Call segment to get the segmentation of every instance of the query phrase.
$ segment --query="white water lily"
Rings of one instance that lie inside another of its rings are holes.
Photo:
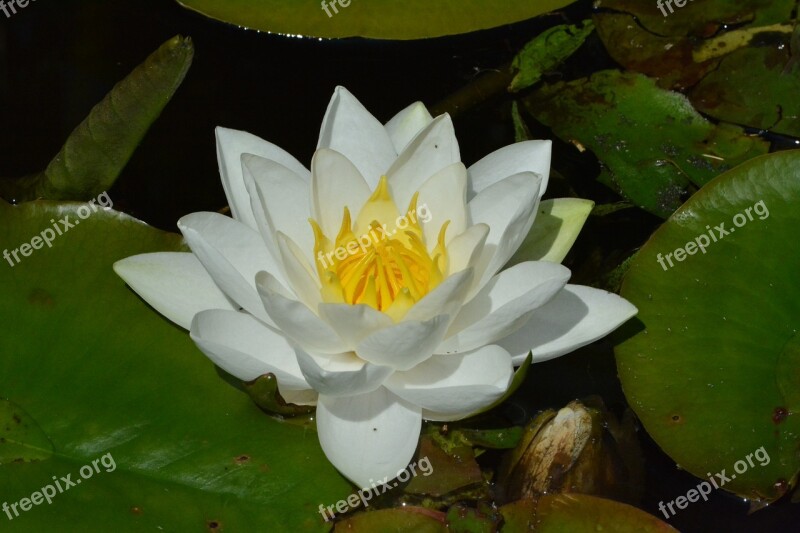
[[[558,263],[565,252],[554,251],[552,261],[525,261],[501,271],[531,230],[549,175],[550,141],[527,141],[500,149],[467,169],[462,163],[450,116],[432,117],[421,103],[410,105],[383,126],[344,87],[336,89],[325,116],[310,171],[284,150],[248,133],[218,128],[217,143],[221,178],[234,218],[211,212],[188,214],[177,223],[193,253],[156,253],[130,257],[115,264],[115,271],[151,306],[189,332],[196,345],[217,365],[245,382],[270,372],[277,377],[281,395],[292,403],[315,404],[318,434],[323,451],[338,470],[362,488],[386,476],[391,479],[410,462],[417,446],[422,420],[460,420],[494,402],[506,392],[517,366],[531,353],[534,362],[557,357],[604,336],[636,313],[635,307],[613,293],[567,284],[570,271]],[[572,244],[586,217],[563,225],[551,241]]]

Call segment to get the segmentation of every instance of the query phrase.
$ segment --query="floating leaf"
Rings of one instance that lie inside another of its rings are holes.
[[[525,100],[528,110],[541,122],[553,128],[554,133],[564,140],[578,143],[592,150],[605,166],[600,180],[618,190],[637,205],[661,217],[667,217],[698,187],[702,186],[720,173],[753,157],[767,152],[768,144],[757,137],[746,136],[740,128],[727,125],[714,125],[697,113],[683,95],[658,88],[654,81],[639,74],[601,71],[589,78],[544,87]]]
[[[427,457],[432,470],[426,475],[420,473],[412,478],[405,490],[407,494],[429,495],[435,497],[441,497],[458,490],[463,489],[482,483],[483,479],[482,475],[471,448],[467,446],[456,448],[448,453],[438,446],[429,435],[423,435],[415,464],[419,464],[419,460]]]
[[[505,533],[514,533],[534,530],[538,533],[595,533],[599,531],[611,531],[615,533],[657,533],[676,532],[674,528],[645,512],[626,504],[582,494],[545,495],[536,502],[529,500],[521,500],[505,506],[500,509],[505,519],[505,526],[501,531]]]
[[[327,531],[317,506],[333,503],[352,493],[351,485],[338,474],[321,452],[316,432],[267,417],[244,392],[231,385],[193,344],[187,333],[163,319],[132,293],[111,269],[115,261],[134,254],[184,249],[180,236],[161,232],[123,214],[101,210],[82,220],[78,205],[39,201],[12,207],[0,201],[0,250],[7,249],[12,259],[0,263],[0,354],[0,394],[23,408],[37,425],[20,439],[29,449],[42,448],[45,436],[55,451],[47,461],[7,463],[0,466],[0,501],[15,502],[46,485],[55,476],[78,475],[80,468],[110,453],[116,469],[102,470],[54,499],[51,505],[41,505],[3,525],[14,531],[51,531],[54,524],[69,524],[72,530],[129,532],[146,530],[185,531],[212,529],[231,531]],[[20,249],[62,218],[75,225],[46,246]],[[21,261],[11,266],[15,249]]]
[[[800,102],[797,97],[800,92],[800,69],[787,68],[790,58],[787,35],[786,47],[755,47],[738,50],[723,59],[718,69],[708,75],[690,92],[690,98],[698,110],[717,119],[783,134],[800,137]]]
[[[250,382],[244,383],[244,388],[258,406],[267,412],[279,415],[293,417],[315,412],[315,407],[311,406],[290,404],[286,402],[281,396],[278,389],[278,383],[274,374],[266,374]]]
[[[723,488],[753,500],[772,502],[795,484],[800,467],[799,441],[800,417],[798,334],[800,327],[800,292],[797,281],[800,253],[797,243],[800,220],[800,151],[774,153],[745,163],[706,186],[660,227],[633,260],[622,287],[622,295],[637,306],[645,329],[616,348],[617,366],[627,399],[654,440],[684,469],[701,478],[724,471],[729,479]]]
[[[433,3],[426,0],[373,0],[369,2],[362,0],[328,0],[321,5],[319,0],[227,0],[223,2],[216,0],[177,0],[182,5],[210,17],[248,28],[275,33],[331,38],[358,36],[381,39],[418,39],[476,31],[525,20],[569,5],[574,0],[539,0],[535,2],[520,2],[513,0],[439,0]]]
[[[727,0],[708,0],[701,2],[690,2],[680,8],[668,2],[662,2],[660,9],[656,4],[632,0],[600,0],[595,4],[598,9],[593,18],[600,37],[612,57],[627,69],[646,74],[657,79],[660,87],[681,89],[692,86],[718,66],[720,56],[733,51],[744,43],[747,35],[769,30],[773,25],[790,22],[795,5],[794,0],[750,0],[739,2]],[[711,47],[724,40],[726,45],[714,54],[697,53],[705,47]],[[757,83],[755,76],[752,81]]]
[[[181,83],[192,62],[194,50],[191,39],[177,36],[165,43],[122,81],[116,85],[106,97],[92,109],[89,115],[72,133],[62,148],[44,172],[23,178],[0,180],[0,196],[10,201],[20,202],[42,198],[52,200],[87,200],[111,187],[151,125],[158,117]]]
[[[363,533],[449,533],[445,520],[445,514],[420,507],[407,506],[402,508],[388,509],[359,513],[345,520],[337,522],[334,532]]]
[[[10,401],[0,399],[0,466],[7,463],[36,461],[48,459],[52,454],[53,449],[52,444],[36,422],[19,406]]]

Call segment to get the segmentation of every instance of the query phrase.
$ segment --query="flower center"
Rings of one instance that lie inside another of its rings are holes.
[[[429,252],[418,218],[420,211],[417,206],[418,193],[414,195],[405,214],[400,215],[384,175],[370,198],[364,205],[353,224],[349,210],[345,207],[339,232],[334,241],[329,240],[315,220],[309,219],[315,235],[315,258],[324,301],[353,304],[365,304],[386,313],[395,320],[399,320],[409,308],[437,286],[443,279],[448,260],[444,242],[445,234],[449,221],[442,224],[436,244]]]

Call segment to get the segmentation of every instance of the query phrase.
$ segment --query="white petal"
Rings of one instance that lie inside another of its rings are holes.
[[[440,230],[444,223],[449,221],[446,231],[445,243],[449,244],[454,238],[464,232],[467,226],[466,201],[466,191],[467,179],[466,168],[460,161],[444,168],[426,181],[420,188],[416,211],[416,215],[423,227],[425,241],[430,252],[436,245]]]
[[[524,172],[533,172],[541,176],[542,182],[539,191],[539,198],[545,193],[548,183],[550,170],[552,142],[548,140],[530,140],[506,146],[488,155],[469,168],[470,184],[468,192],[469,200],[488,187],[504,179],[508,176]]]
[[[407,370],[427,359],[433,354],[433,350],[441,343],[450,320],[448,315],[440,315],[424,322],[403,322],[394,326],[377,331],[359,343],[356,352],[359,357],[376,365],[389,366],[397,370]]]
[[[241,222],[253,229],[259,230],[251,208],[249,195],[246,189],[242,174],[241,157],[242,153],[249,153],[273,160],[287,167],[308,181],[310,177],[309,171],[292,156],[277,146],[247,132],[218,127],[216,131],[217,153],[219,168],[224,190],[234,217]]]
[[[407,321],[424,321],[443,314],[454,317],[460,309],[471,285],[473,277],[473,272],[471,268],[457,273],[449,277],[415,304],[411,308],[402,320]]]
[[[192,250],[220,288],[234,301],[246,310],[258,318],[272,324],[262,305],[255,288],[255,274],[266,269],[281,280],[281,265],[271,256],[259,234],[243,224],[223,215],[216,213],[199,212],[184,216],[178,222],[178,226]]]
[[[522,173],[507,177],[482,191],[466,205],[471,224],[484,223],[489,226],[490,230],[483,249],[475,265],[476,271],[475,289],[482,287],[508,261],[527,235],[533,223],[538,205],[538,192],[541,178],[532,173]]]
[[[245,153],[242,157],[244,177],[251,200],[251,204],[263,239],[274,257],[281,256],[275,234],[280,231],[289,236],[306,253],[307,259],[312,257],[314,245],[314,235],[308,220],[310,216],[309,205],[310,188],[308,181],[286,167],[274,161]]]
[[[336,398],[320,395],[317,409],[317,429],[321,446],[331,463],[344,475],[360,488],[369,488],[373,483],[380,484],[384,478],[393,479],[410,463],[416,449],[421,430],[421,415],[419,409],[409,404],[386,389],[382,387],[371,393],[343,398]]]
[[[209,310],[197,314],[192,322],[190,336],[200,349],[218,366],[227,372],[244,381],[251,381],[264,374],[271,373],[276,376],[280,390],[306,390],[310,387],[303,377],[294,350],[284,337],[247,314],[234,311]]]
[[[411,140],[421,131],[431,123],[433,119],[426,107],[420,102],[416,102],[407,107],[392,118],[385,126],[391,140],[397,153],[401,153]]]
[[[425,129],[416,136],[401,154],[397,158],[386,174],[391,191],[396,204],[401,210],[406,209],[412,197],[429,178],[443,169],[460,161],[460,154],[451,118],[446,114],[438,117]]]
[[[296,353],[298,363],[308,383],[321,395],[340,397],[350,396],[368,393],[377,389],[394,372],[393,368],[366,363],[351,353],[316,357],[302,350],[298,349]]]
[[[267,272],[260,272],[256,278],[258,290],[267,312],[281,332],[291,339],[293,343],[307,351],[316,353],[335,354],[347,351],[347,347],[334,330],[308,308],[305,304],[292,299],[277,287],[278,281]]]
[[[636,307],[618,295],[601,290],[579,285],[567,285],[556,297],[536,311],[525,325],[516,332],[498,343],[511,353],[515,365],[520,365],[532,350],[534,362],[548,360],[570,352],[601,338],[616,329],[637,313]]]
[[[507,265],[511,265],[526,261],[548,261],[560,263],[565,258],[578,236],[594,205],[593,201],[574,198],[562,198],[542,201],[534,224],[523,242]]]
[[[113,266],[115,271],[135,292],[160,313],[178,325],[188,330],[195,313],[209,309],[222,309],[233,310],[237,308],[220,289],[193,253],[167,252],[160,252],[132,256],[116,262]]]
[[[437,353],[462,352],[472,350],[506,337],[524,325],[533,311],[547,303],[565,286],[570,276],[570,271],[561,265],[547,262],[526,262],[506,270],[496,276],[472,299],[463,307],[451,326],[444,344],[437,349]]]
[[[371,195],[370,187],[354,164],[339,152],[324,148],[316,151],[312,160],[312,178],[311,199],[313,207],[313,215],[328,238],[334,239],[339,232],[345,207],[348,207],[353,221],[357,217],[361,208]]]
[[[437,355],[406,372],[397,372],[387,379],[386,387],[399,396],[412,404],[447,417],[471,414],[491,404],[505,393],[512,379],[514,372],[510,354],[500,346],[490,345],[473,351],[455,355]]]
[[[319,305],[319,316],[327,322],[346,344],[348,350],[354,350],[360,341],[372,333],[379,330],[393,325],[392,319],[387,315],[367,305],[361,304],[357,305],[343,304],[323,303]]]
[[[294,294],[310,308],[315,309],[321,300],[321,291],[317,275],[312,269],[302,251],[289,237],[278,231],[276,238],[289,287],[293,290]]]
[[[476,263],[482,252],[489,233],[489,225],[481,223],[472,226],[460,235],[456,236],[447,246],[448,260],[448,274],[452,275],[454,273],[463,270]]]
[[[372,189],[376,186],[381,176],[385,174],[397,155],[385,127],[345,88],[337,87],[329,105],[322,125],[318,144],[318,148],[329,148],[341,153],[355,165]]]

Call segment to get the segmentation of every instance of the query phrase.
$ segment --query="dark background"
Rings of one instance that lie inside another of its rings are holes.
[[[38,0],[7,20],[0,11],[0,176],[17,176],[43,170],[68,135],[105,94],[162,43],[176,34],[192,36],[196,50],[194,63],[177,94],[145,138],[110,193],[115,207],[160,228],[176,232],[175,221],[189,212],[222,209],[226,203],[217,170],[213,128],[218,125],[249,131],[279,145],[307,164],[316,145],[319,126],[334,86],[346,85],[378,119],[385,120],[416,99],[431,106],[468,83],[481,73],[507,63],[526,41],[545,28],[565,21],[576,22],[590,15],[590,3],[582,0],[564,13],[472,35],[413,42],[386,42],[361,40],[327,41],[265,34],[219,23],[185,10],[170,0],[61,1]],[[576,398],[599,393],[617,413],[625,407],[608,341],[532,368],[523,393],[516,396],[508,408],[528,415],[543,407],[559,407]],[[746,502],[717,490],[709,501],[692,504],[667,522],[684,532],[800,532],[798,507],[782,502],[748,517]],[[513,140],[508,96],[499,96],[455,120],[464,162],[469,164]],[[681,470],[641,431],[648,473],[643,508],[662,519],[657,502],[673,500],[701,482]],[[596,201],[616,199],[610,192],[592,182],[598,165],[589,154],[581,156],[571,147],[556,142],[553,166],[562,171],[584,173],[588,179],[582,191]],[[590,239],[626,240],[640,244],[652,230],[653,219],[639,214],[646,223],[630,235],[605,235],[596,227],[587,229]],[[583,67],[592,70],[612,62],[590,38]],[[551,137],[545,129],[534,129],[540,136]],[[582,64],[573,64],[565,68],[581,70]]]

